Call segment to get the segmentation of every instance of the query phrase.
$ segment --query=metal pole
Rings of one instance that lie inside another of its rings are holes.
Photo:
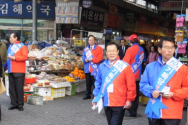
[[[182,15],[183,7],[183,0],[182,1],[181,13]]]
[[[32,0],[33,4],[33,8],[32,6],[33,11],[32,15],[33,23],[32,38],[34,42],[35,41],[37,40],[37,0]]]

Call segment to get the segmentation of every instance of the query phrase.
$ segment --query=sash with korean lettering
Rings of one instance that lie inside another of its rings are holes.
[[[94,76],[95,79],[98,71],[98,68],[99,64],[94,64],[93,62],[89,62],[89,65],[92,67],[93,71],[92,73],[91,71],[91,75]],[[93,56],[90,49],[88,48],[90,47],[86,47],[84,51],[86,52],[86,56],[88,60],[93,58]]]
[[[172,57],[166,64],[162,69],[154,83],[153,86],[156,90],[161,91],[179,69],[183,64],[178,60],[176,58]],[[160,117],[160,113],[161,115],[160,110],[163,109],[167,109],[169,108],[165,106],[161,101],[161,96],[157,97],[159,98],[150,98],[147,105],[145,112],[145,114],[148,114],[149,118],[153,118],[151,117],[155,114],[159,119]]]
[[[138,44],[134,44],[133,47],[134,45],[138,45],[138,47],[139,47],[139,51],[137,53],[135,58],[135,62],[131,65],[133,72],[134,75],[138,69],[142,66],[142,64],[144,57],[144,52],[142,46],[141,48]]]
[[[96,97],[92,102],[95,103],[93,102],[97,102],[104,96],[105,92],[110,84],[114,81],[117,76],[129,65],[125,62],[120,60],[116,61],[115,63],[110,69],[107,73],[105,77],[102,81],[102,85],[101,86],[100,91]]]
[[[12,45],[12,43],[8,49],[8,56],[13,56],[25,45],[22,43],[19,43]],[[11,61],[9,58],[6,63],[7,63],[8,67],[8,73],[12,72],[11,71]]]

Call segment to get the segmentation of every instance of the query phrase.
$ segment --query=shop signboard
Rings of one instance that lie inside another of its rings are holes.
[[[150,34],[157,35],[159,30],[159,26],[157,26],[150,24],[142,22],[137,22],[136,31],[136,32],[141,33]]]
[[[103,28],[107,28],[108,24],[108,13],[105,13],[104,19]]]
[[[130,36],[124,36],[125,41],[126,40],[130,40]]]
[[[130,31],[134,32],[136,27],[136,22],[132,22],[126,21],[124,27],[125,32],[126,31]]]
[[[108,19],[108,26],[111,27],[119,27],[119,16],[109,14],[108,17],[109,21]]]
[[[117,40],[119,41],[123,38],[119,36],[118,36],[114,36],[114,40]]]
[[[118,28],[122,30],[124,30],[125,25],[125,21],[126,22],[124,17],[120,17],[119,20],[119,24]]]
[[[103,38],[103,33],[93,32],[88,32],[88,36],[92,35],[97,38]]]
[[[0,19],[1,17],[16,18],[32,18],[32,13],[33,9],[32,6],[32,2],[20,2],[16,3],[12,1],[0,1]],[[54,19],[55,17],[55,3],[53,2],[42,2],[38,4],[37,5],[37,9],[38,7],[37,13],[37,17],[43,19],[49,18]]]
[[[81,24],[85,26],[92,26],[99,27],[103,27],[104,18],[105,14],[101,12],[88,9],[83,8],[82,11],[81,20]]]
[[[164,11],[180,11],[182,7],[182,1],[176,0],[169,0],[167,1],[161,1],[159,4],[159,10]],[[186,7],[187,9],[188,3],[188,1],[186,0],[184,1],[183,2],[183,9],[184,11]]]
[[[104,29],[104,34],[112,34],[112,29]]]

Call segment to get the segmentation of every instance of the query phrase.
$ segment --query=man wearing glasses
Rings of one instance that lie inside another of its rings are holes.
[[[140,89],[143,94],[148,97],[149,97],[149,100],[146,109],[145,114],[147,114],[149,122],[149,125],[179,125],[182,118],[182,111],[184,103],[184,98],[185,100],[188,96],[188,68],[180,62],[180,61],[173,57],[173,55],[175,51],[175,43],[173,39],[169,37],[163,37],[160,41],[158,45],[158,50],[161,55],[160,57],[159,55],[158,61],[153,62],[147,65],[141,80],[140,85]]]
[[[93,92],[95,98],[93,99],[92,103],[94,107],[98,104],[98,106],[102,100],[103,104],[100,105],[104,106],[106,117],[107,117],[108,125],[122,125],[124,114],[125,109],[129,109],[131,106],[131,102],[134,101],[136,94],[136,89],[134,77],[133,72],[130,65],[127,63],[121,60],[119,60],[118,53],[119,53],[118,46],[117,44],[113,42],[109,42],[108,44],[107,42],[105,49],[107,58],[104,62],[100,64],[95,83],[95,88]]]

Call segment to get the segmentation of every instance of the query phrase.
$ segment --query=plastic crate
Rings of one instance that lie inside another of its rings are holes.
[[[62,82],[60,83],[50,83],[50,85],[54,88],[58,88],[67,87],[71,87],[71,83],[69,82]]]
[[[80,83],[82,84],[77,84],[76,92],[78,93],[81,92],[86,91],[86,83]]]
[[[34,90],[35,94],[37,94],[41,96],[51,96],[51,87],[34,87],[33,92]]]
[[[76,84],[72,84],[72,86],[70,87],[66,87],[66,95],[70,95],[68,96],[72,95],[75,95],[76,94],[76,90],[77,86]]]
[[[65,89],[67,88],[63,87],[61,88],[51,88],[52,92],[51,94],[53,98],[58,98],[65,97]]]

